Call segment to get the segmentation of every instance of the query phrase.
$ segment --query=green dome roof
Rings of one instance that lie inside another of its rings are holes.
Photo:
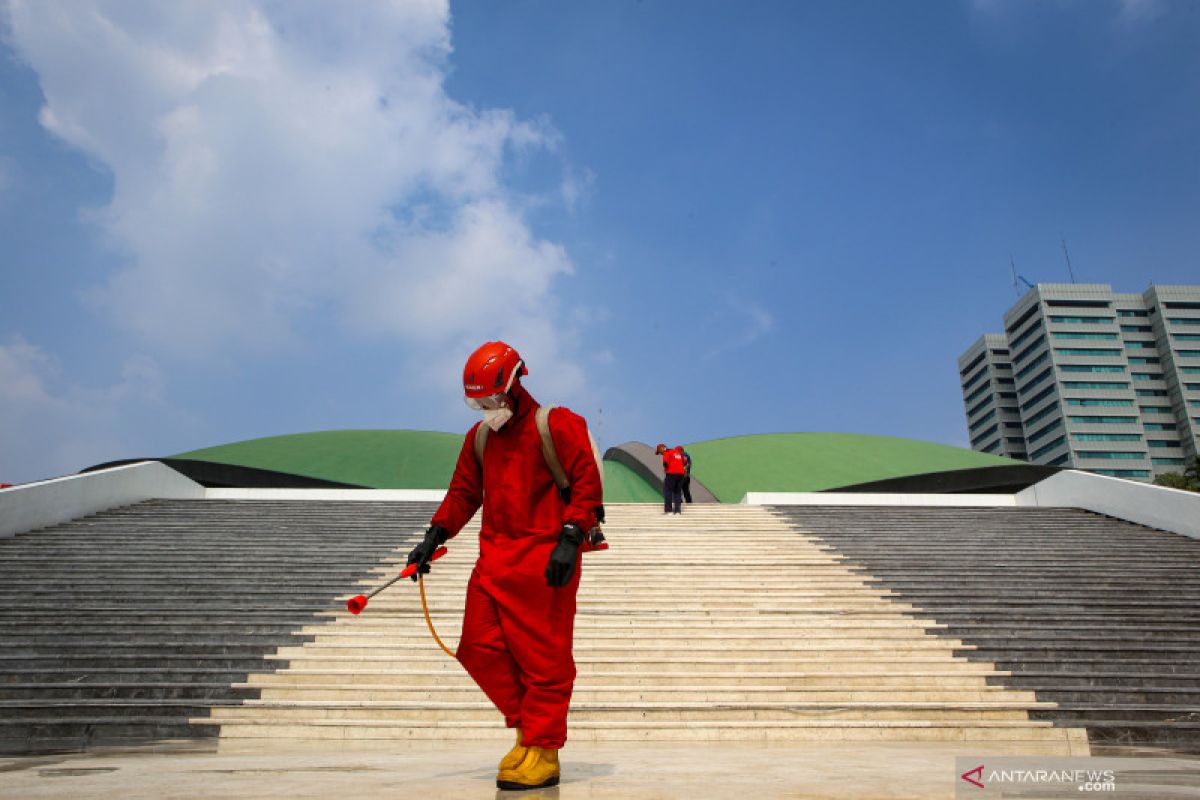
[[[693,475],[702,482],[723,502],[739,502],[747,491],[778,492],[812,492],[890,478],[960,469],[1025,464],[1019,461],[961,448],[904,438],[844,433],[782,433],[723,438],[684,445],[693,459]]]
[[[173,458],[242,466],[380,489],[447,489],[463,440],[463,434],[408,430],[338,430],[260,438],[182,453]],[[604,462],[606,502],[653,502],[661,499],[659,492],[625,466],[612,462]]]
[[[747,491],[809,492],[910,475],[980,467],[1024,464],[1018,461],[951,446],[894,437],[836,433],[787,433],[723,438],[685,445],[694,462],[693,474],[723,502],[739,502]],[[260,438],[182,453],[174,458],[248,467],[374,488],[393,489],[447,489],[463,438],[463,434],[408,430],[339,430]],[[605,502],[660,502],[659,491],[624,464],[605,460]]]

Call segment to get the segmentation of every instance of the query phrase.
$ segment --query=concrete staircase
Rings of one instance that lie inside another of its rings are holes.
[[[256,697],[256,692],[238,687],[249,675],[280,666],[268,658],[278,647],[304,641],[303,628],[330,608],[401,542],[413,542],[435,508],[431,504],[339,502],[316,503],[194,500],[146,502],[0,541],[0,752],[27,752],[163,739],[216,736],[218,728],[191,724],[216,709]]]
[[[983,741],[1009,744],[1024,753],[1087,753],[1085,732],[1030,717],[1055,708],[1029,691],[995,683],[1004,674],[987,662],[962,657],[973,648],[881,587],[819,541],[764,508],[692,505],[683,516],[665,516],[654,505],[610,507],[607,533],[613,550],[585,556],[574,651],[579,671],[569,726],[572,740]],[[267,657],[279,669],[254,673],[233,688],[253,696],[193,720],[199,726],[220,725],[222,738],[373,739],[466,738],[509,740],[498,714],[456,663],[439,650],[427,633],[416,586],[404,583],[376,597],[360,617],[352,617],[337,603],[297,632],[300,640]],[[465,584],[477,551],[475,528],[460,534],[426,582],[437,630],[453,649],[459,634]],[[351,595],[378,585],[401,568],[409,545],[396,548]]]
[[[1156,745],[1200,752],[1200,541],[1077,510],[1044,509],[792,507],[775,509],[778,517],[829,554],[846,559],[871,586],[914,608],[913,614],[938,623],[928,629],[966,659],[996,665],[1000,671],[986,680],[991,685],[1034,692],[1043,703],[1030,710],[1030,718],[1088,730],[1092,744]]]

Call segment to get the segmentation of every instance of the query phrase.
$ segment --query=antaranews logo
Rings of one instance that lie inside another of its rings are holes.
[[[959,774],[960,781],[956,785],[956,796],[962,800],[966,798],[1000,796],[1012,796],[1035,789],[1085,793],[1108,793],[1111,797],[1117,790],[1118,778],[1114,762],[1088,757],[989,757],[987,762],[981,763],[974,757],[956,757],[955,771],[970,767]]]

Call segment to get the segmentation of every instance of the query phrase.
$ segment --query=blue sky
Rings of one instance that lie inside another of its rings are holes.
[[[481,341],[503,336],[527,355],[533,394],[584,413],[604,446],[631,439],[674,442],[773,431],[851,431],[967,445],[955,359],[1015,301],[1008,263],[1033,282],[1067,282],[1060,241],[1066,238],[1078,280],[1138,293],[1151,283],[1200,283],[1200,2],[1156,0],[757,3],[671,2],[326,4],[240,0],[195,3],[23,2],[2,5],[0,59],[0,483],[60,475],[109,459],[161,455],[258,436],[341,428],[467,429],[474,417],[457,397],[462,359]]]

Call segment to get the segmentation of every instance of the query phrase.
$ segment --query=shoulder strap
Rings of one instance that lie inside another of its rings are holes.
[[[477,462],[482,470],[483,458],[484,450],[490,429],[487,425],[481,422],[476,429],[474,440],[474,450]]]
[[[549,414],[556,406],[550,405],[548,406],[541,406],[536,410],[535,420],[541,441],[544,459],[559,489],[565,489],[570,486],[570,482],[559,460],[550,430],[549,423]]]

